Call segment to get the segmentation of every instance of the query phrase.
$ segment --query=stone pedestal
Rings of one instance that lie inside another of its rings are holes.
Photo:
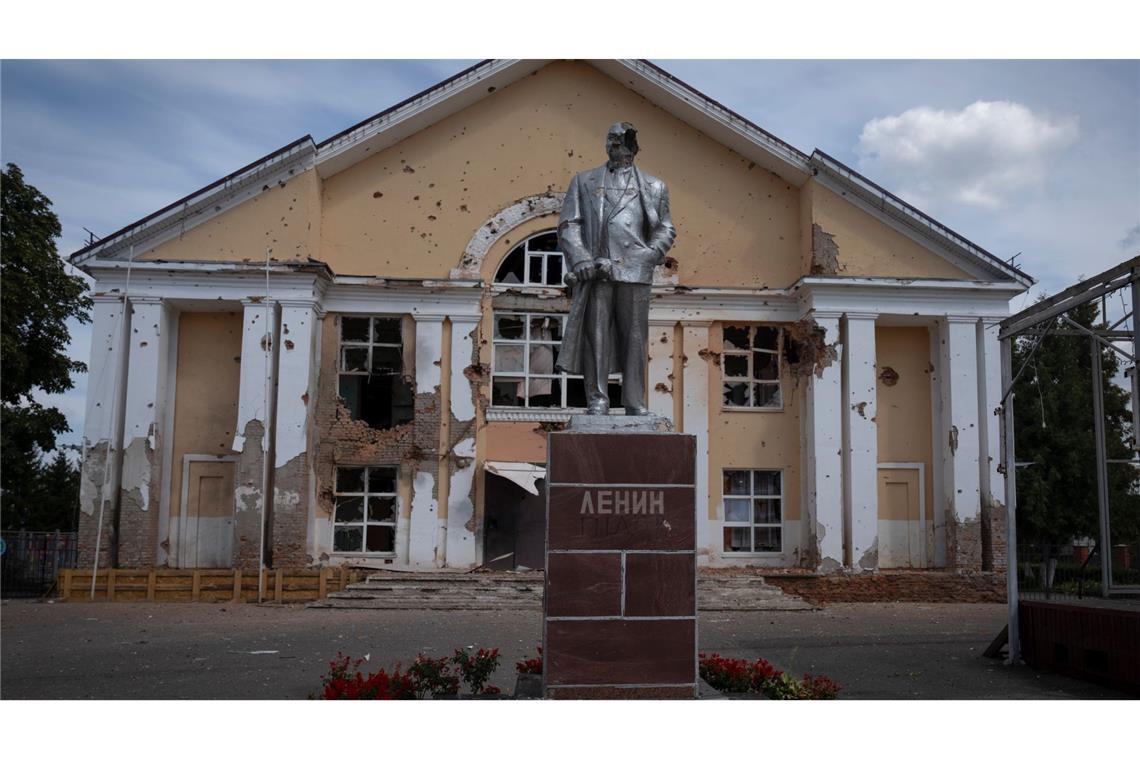
[[[663,432],[570,432],[551,433],[548,442],[547,529],[543,644],[545,697],[573,699],[694,698],[698,695],[696,584],[695,436]]]

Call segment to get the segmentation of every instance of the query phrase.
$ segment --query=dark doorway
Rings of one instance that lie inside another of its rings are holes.
[[[485,518],[486,522],[484,554],[486,567],[499,570],[521,569],[544,569],[545,518],[544,479],[535,482],[539,495],[531,494],[515,483],[501,476],[488,472],[486,476]]]

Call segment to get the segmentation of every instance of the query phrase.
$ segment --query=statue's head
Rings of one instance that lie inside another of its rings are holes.
[[[609,160],[626,163],[631,162],[639,150],[637,139],[637,131],[630,122],[616,122],[609,130],[606,137],[606,150]]]

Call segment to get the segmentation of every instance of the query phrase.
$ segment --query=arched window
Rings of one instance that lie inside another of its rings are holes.
[[[514,285],[544,287],[563,287],[563,256],[558,247],[557,233],[552,230],[534,235],[521,242],[505,256],[494,276],[494,282]]]
[[[566,313],[551,310],[553,306],[545,299],[524,296],[509,309],[495,310],[492,346],[492,406],[552,409],[580,409],[586,406],[584,382],[580,375],[570,375],[555,370]],[[520,288],[532,287],[563,288],[564,263],[556,232],[550,230],[533,235],[516,245],[504,258],[494,276],[494,282]],[[613,376],[608,389],[612,406],[620,406],[621,388],[620,377]]]

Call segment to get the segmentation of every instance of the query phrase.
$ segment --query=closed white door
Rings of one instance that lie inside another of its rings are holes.
[[[920,465],[880,467],[878,481],[878,518],[879,568],[893,568],[926,567],[928,536],[927,521],[924,514],[924,474]]]
[[[231,459],[203,458],[187,455],[184,464],[183,494],[178,557],[180,568],[227,568],[232,566],[233,558],[234,511],[234,480],[236,463]]]

